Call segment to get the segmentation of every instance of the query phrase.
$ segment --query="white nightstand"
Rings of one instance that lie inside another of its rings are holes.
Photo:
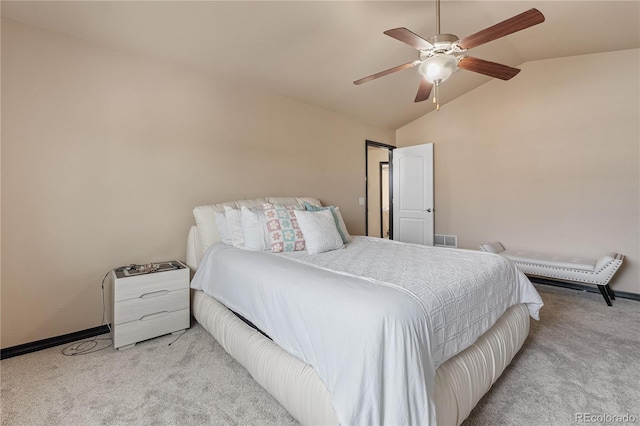
[[[113,284],[113,318],[112,331],[114,348],[122,349],[134,346],[138,342],[155,337],[187,329],[190,327],[190,294],[189,285],[190,269],[180,261],[159,262],[160,270],[156,272],[137,274],[135,270],[118,269],[112,272]]]

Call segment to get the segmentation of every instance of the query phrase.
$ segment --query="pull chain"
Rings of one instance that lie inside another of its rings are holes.
[[[440,0],[436,0],[436,35],[440,35],[441,31],[440,22]],[[436,111],[440,111],[439,96],[439,81],[435,81],[435,88],[434,93],[433,102],[436,106]]]

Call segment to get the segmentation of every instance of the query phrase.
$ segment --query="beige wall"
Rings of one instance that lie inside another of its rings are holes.
[[[364,206],[358,206],[358,197],[363,197],[364,149],[365,138],[394,144],[394,131],[370,127],[341,115],[160,62],[101,48],[95,45],[3,19],[2,24],[2,272],[2,343],[3,348],[101,325],[100,281],[108,269],[125,264],[185,258],[187,229],[193,222],[192,207],[202,204],[271,195],[315,195],[325,203],[339,205],[351,233],[364,235]]]
[[[477,243],[499,240],[508,248],[537,250],[552,253],[596,258],[611,250],[626,255],[625,263],[611,284],[614,290],[640,293],[640,218],[639,199],[640,123],[639,53],[638,49],[530,62],[522,65],[522,72],[510,82],[494,80],[443,106],[440,112],[433,112],[397,130],[396,143],[401,147],[434,141],[436,230],[440,234],[457,234],[462,248],[476,248]],[[455,82],[455,77],[441,88]]]

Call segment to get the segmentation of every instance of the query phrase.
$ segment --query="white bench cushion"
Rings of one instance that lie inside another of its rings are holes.
[[[498,242],[479,244],[481,251],[498,254],[512,260],[524,274],[555,279],[606,286],[623,262],[624,256],[617,253],[609,253],[598,260],[573,257],[564,257],[519,250],[505,250],[502,244]]]
[[[588,271],[594,271],[597,261],[594,259],[564,257],[544,254],[534,252],[515,250],[506,250],[500,253],[500,254],[516,262],[533,263],[547,266],[581,270]]]

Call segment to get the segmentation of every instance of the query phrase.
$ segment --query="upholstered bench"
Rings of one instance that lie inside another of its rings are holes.
[[[513,261],[519,269],[527,275],[542,277],[554,280],[575,282],[585,284],[597,285],[607,304],[611,306],[611,299],[615,300],[615,296],[608,283],[622,264],[624,256],[617,253],[610,253],[597,260],[593,259],[562,257],[517,250],[507,250],[498,242],[479,244],[480,251],[499,254]]]

